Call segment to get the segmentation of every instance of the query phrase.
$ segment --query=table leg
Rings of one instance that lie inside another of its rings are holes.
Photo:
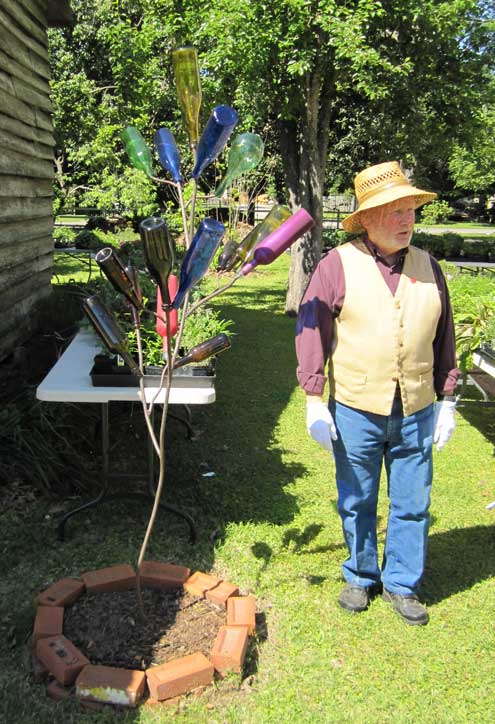
[[[169,409],[168,415],[173,419],[175,419],[180,422],[186,427],[187,431],[187,438],[192,439],[194,431],[192,425],[192,418],[191,411],[188,405],[183,405],[186,412],[186,419],[179,415],[172,413]]]
[[[61,519],[58,525],[57,531],[59,539],[62,543],[65,539],[65,527],[66,523],[71,517],[80,512],[94,507],[105,497],[108,487],[109,459],[109,403],[102,403],[101,407],[102,425],[102,429],[101,433],[102,439],[102,486],[100,492],[95,498],[65,514]]]
[[[154,472],[154,458],[155,452],[153,443],[149,434],[148,434],[147,438],[148,458],[148,488],[149,492],[152,497],[154,496],[155,487],[154,482],[155,477]],[[152,428],[154,429],[154,404],[151,408],[150,416],[150,420]]]
[[[110,455],[109,434],[109,403],[101,403],[101,420],[102,476],[102,487],[97,497],[67,513],[62,517],[58,525],[58,539],[63,542],[65,538],[65,524],[71,517],[80,512],[94,507],[103,500],[119,500],[125,498],[143,499],[149,501],[149,497],[136,493],[118,494],[107,496],[109,481],[109,459]],[[189,535],[191,543],[195,543],[197,539],[197,534],[194,521],[190,515],[171,504],[161,501],[159,506],[184,519],[189,527]],[[154,475],[154,446],[148,435],[148,486],[150,495],[154,497],[155,492]],[[154,412],[152,409],[151,418],[152,425],[154,421]]]

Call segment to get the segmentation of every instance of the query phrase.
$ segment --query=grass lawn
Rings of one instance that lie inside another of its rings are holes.
[[[485,508],[495,497],[493,447],[495,440],[494,407],[467,398],[460,404],[455,436],[441,453],[436,453],[430,542],[423,596],[432,617],[428,627],[408,627],[378,598],[366,613],[352,616],[336,605],[342,583],[340,567],[345,555],[337,512],[333,460],[310,440],[305,429],[303,393],[296,387],[293,321],[282,314],[289,260],[285,254],[278,262],[241,280],[216,301],[216,306],[235,322],[232,349],[218,359],[216,404],[194,410],[194,424],[202,433],[192,442],[171,426],[170,461],[166,499],[188,508],[198,523],[199,543],[190,546],[183,524],[165,513],[158,517],[148,556],[220,574],[256,596],[264,625],[248,656],[247,669],[255,678],[239,689],[236,678],[226,679],[197,699],[188,698],[177,716],[170,711],[83,712],[75,702],[55,704],[45,698],[43,686],[34,684],[26,668],[26,641],[32,626],[34,595],[55,579],[103,566],[136,560],[149,512],[125,503],[97,508],[68,522],[68,541],[62,545],[55,540],[55,522],[62,509],[71,509],[76,501],[34,501],[1,512],[3,574],[0,584],[0,720],[9,724],[42,724],[84,722],[251,724],[306,722],[343,723],[492,722],[491,694],[495,675],[495,631],[493,618],[495,594],[495,512]],[[383,546],[387,512],[386,491],[381,486],[379,540]],[[206,466],[215,476],[201,476]]]
[[[415,225],[426,228],[433,229],[439,229],[448,228],[454,231],[457,229],[469,229],[490,230],[495,231],[494,224],[482,222],[456,221],[448,221],[441,223],[432,225],[419,222]]]
[[[415,231],[438,234],[448,233],[454,233],[466,239],[472,240],[491,241],[495,239],[495,225],[491,224],[455,222],[447,222],[443,224],[429,225],[419,222],[415,224]]]
[[[61,224],[73,223],[77,223],[83,225],[87,222],[89,217],[82,215],[60,215],[56,217],[55,221]]]

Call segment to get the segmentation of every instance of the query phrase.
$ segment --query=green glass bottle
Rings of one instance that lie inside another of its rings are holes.
[[[219,185],[215,192],[215,196],[221,197],[233,180],[243,173],[253,169],[257,166],[263,157],[264,149],[264,142],[258,134],[250,133],[244,133],[237,136],[233,139],[228,159],[228,165],[226,175]]]
[[[124,129],[121,136],[124,144],[125,150],[131,162],[134,167],[145,172],[149,177],[153,177],[152,158],[151,153],[144,139],[138,129],[132,126]]]
[[[197,51],[194,47],[188,46],[175,49],[172,52],[172,58],[177,94],[191,146],[196,147],[198,143],[199,135],[199,114],[201,103],[201,86]]]
[[[276,204],[272,208],[263,221],[254,227],[240,243],[236,251],[236,257],[233,266],[240,262],[247,263],[251,259],[255,249],[258,244],[282,224],[286,220],[292,215],[288,207],[282,205]]]

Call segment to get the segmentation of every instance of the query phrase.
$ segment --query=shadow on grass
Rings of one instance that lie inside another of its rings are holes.
[[[476,584],[494,576],[495,572],[495,525],[455,529],[430,535],[428,547],[428,555],[425,573],[425,581],[422,590],[426,603],[430,605],[441,601],[462,591],[468,590]]]
[[[198,550],[202,569],[208,570],[214,559],[214,543],[222,540],[228,523],[267,521],[277,525],[290,523],[298,509],[295,497],[284,488],[305,471],[305,465],[282,460],[284,452],[276,444],[275,431],[281,414],[287,405],[295,387],[294,322],[280,313],[284,298],[284,293],[270,290],[266,293],[242,291],[243,306],[229,305],[220,308],[222,317],[233,320],[235,334],[232,338],[232,349],[218,360],[216,387],[217,399],[216,404],[192,407],[195,435],[191,441],[186,438],[183,427],[172,420],[168,422],[166,459],[167,471],[164,499],[185,510],[196,520],[199,540],[198,547],[185,546],[183,564],[197,566]],[[116,465],[128,458],[137,469],[146,470],[146,432],[137,409],[134,431],[123,432],[117,417],[130,415],[130,407],[115,403],[116,417],[111,418],[112,458]],[[119,505],[118,509],[105,503],[89,514],[98,526],[97,517],[105,518],[108,536],[123,515],[134,521],[137,510]],[[188,531],[181,521],[165,513],[157,522],[153,538],[165,535],[184,541]],[[68,538],[79,535],[83,516],[76,515],[68,525]],[[101,529],[98,537],[107,536]],[[162,537],[160,547],[167,546]]]
[[[471,425],[484,435],[491,444],[495,446],[495,403],[491,402],[486,402],[475,400],[462,400],[457,407],[458,413]]]
[[[294,340],[294,320],[283,316],[284,290],[244,290],[229,297],[227,305],[217,307],[224,318],[234,320],[232,349],[217,361],[216,404],[193,407],[193,424],[196,434],[192,440],[187,439],[183,426],[171,419],[167,427],[165,500],[187,511],[196,520],[198,544],[189,544],[187,527],[182,520],[166,512],[158,514],[146,557],[151,560],[170,561],[208,572],[215,562],[215,549],[232,523],[248,530],[251,523],[264,522],[273,525],[290,525],[298,511],[296,496],[286,488],[307,470],[297,458],[297,439],[289,452],[279,445],[277,431],[279,421],[296,387]],[[134,504],[125,499],[102,503],[89,511],[73,516],[67,526],[67,543],[61,545],[56,539],[56,525],[62,512],[75,508],[82,500],[72,498],[51,507],[49,502],[40,500],[23,519],[23,535],[19,536],[19,522],[14,512],[3,519],[3,541],[7,551],[4,562],[9,574],[3,585],[4,598],[0,610],[11,611],[18,642],[15,648],[3,652],[12,670],[26,672],[21,660],[25,641],[32,627],[33,615],[32,598],[53,581],[61,577],[137,559],[152,504]],[[139,408],[115,403],[110,412],[112,468],[127,472],[143,471],[143,482],[112,482],[109,493],[146,491],[146,431]],[[256,672],[259,648],[268,634],[264,614],[257,615],[257,637],[251,647],[245,674]],[[30,703],[40,723],[54,720],[45,707],[42,687],[32,687]],[[272,554],[269,546],[260,543],[253,546],[252,555],[268,564]],[[308,545],[317,533],[315,528],[293,536],[296,546]],[[88,464],[93,456],[94,428],[86,425]],[[17,700],[12,696],[7,704],[8,720],[15,721]],[[29,581],[29,606],[15,608],[19,596],[26,598],[25,579]],[[139,721],[141,714],[128,712],[121,721]],[[82,417],[74,410],[74,424],[82,423]],[[94,470],[98,470],[100,461],[95,459]],[[108,713],[106,721],[113,721],[113,714]]]
[[[221,540],[226,523],[266,521],[277,525],[290,523],[297,511],[296,498],[284,488],[306,470],[302,463],[287,462],[283,457],[284,451],[277,446],[275,431],[280,417],[288,403],[296,385],[294,342],[294,323],[280,314],[284,295],[271,291],[263,296],[264,304],[256,309],[230,305],[219,308],[222,316],[235,322],[231,351],[218,359],[216,384],[217,400],[214,405],[193,409],[195,425],[201,433],[189,446],[180,434],[170,437],[170,486],[186,504],[203,528],[216,529],[216,538]],[[241,296],[243,301],[251,296],[260,304],[260,296],[247,292]],[[271,312],[272,305],[279,314]]]

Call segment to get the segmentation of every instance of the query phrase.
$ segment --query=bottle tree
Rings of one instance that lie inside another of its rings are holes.
[[[204,171],[223,151],[239,118],[236,110],[222,104],[213,108],[203,131],[199,134],[199,115],[201,100],[201,87],[197,53],[193,47],[175,49],[172,53],[178,98],[193,157],[192,171],[188,174],[184,173],[176,143],[169,129],[160,127],[153,136],[159,162],[168,177],[157,175],[153,166],[153,156],[138,129],[129,126],[122,131],[122,140],[131,164],[146,174],[151,183],[172,185],[177,192],[187,250],[181,265],[179,287],[170,284],[174,263],[174,246],[165,220],[158,216],[145,218],[139,225],[147,271],[157,287],[157,317],[166,338],[165,368],[160,383],[164,388],[164,399],[159,438],[155,434],[145,396],[143,359],[139,329],[139,315],[142,310],[142,300],[133,272],[125,267],[113,250],[105,249],[98,253],[97,261],[112,284],[136,310],[134,317],[138,347],[138,362],[131,358],[124,342],[124,337],[111,313],[96,296],[85,300],[84,309],[108,351],[119,353],[139,380],[140,396],[149,434],[160,461],[160,469],[153,508],[137,562],[137,595],[140,609],[143,614],[140,573],[158,510],[165,479],[165,462],[164,447],[168,405],[174,370],[229,349],[231,343],[225,334],[218,335],[192,348],[186,356],[179,357],[181,339],[186,318],[213,297],[223,292],[258,265],[271,263],[313,225],[313,218],[302,208],[292,216],[287,208],[278,206],[252,231],[246,243],[238,245],[233,260],[218,271],[219,277],[234,271],[229,281],[193,305],[189,305],[190,293],[208,271],[225,233],[224,225],[213,218],[205,217],[195,230],[195,208],[198,184]],[[216,193],[222,194],[236,177],[256,167],[263,155],[263,141],[256,133],[244,133],[233,138],[228,159],[227,172]],[[189,214],[184,201],[185,178],[192,186]],[[174,324],[172,314],[181,310],[181,325]]]

